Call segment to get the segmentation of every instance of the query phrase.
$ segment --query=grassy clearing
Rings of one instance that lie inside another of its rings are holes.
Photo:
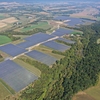
[[[0,20],[5,19],[3,18],[7,18],[2,14],[0,14]]]
[[[84,92],[80,92],[74,96],[72,100],[95,100],[95,99],[88,95]]]
[[[79,35],[83,34],[84,33],[80,31],[75,31],[70,34]]]
[[[15,62],[26,69],[33,73],[37,76],[40,77],[41,73],[41,71],[35,67],[29,64],[24,62],[21,60],[17,58],[18,59],[14,59]],[[23,56],[22,55],[22,57],[23,57]],[[25,57],[25,56],[24,55],[24,57]]]
[[[22,27],[21,32],[26,32],[36,28],[47,29],[51,28],[51,26],[46,22],[39,22],[36,24],[30,24],[32,25],[25,27],[27,28],[23,28]]]
[[[5,44],[11,42],[11,39],[6,36],[2,35],[0,35],[0,45]]]
[[[93,87],[91,87],[83,92],[80,92],[73,97],[73,100],[100,100],[100,75],[99,77],[99,81],[97,85]],[[82,95],[82,93],[83,93],[83,94]]]
[[[97,21],[100,21],[100,17],[97,17]]]
[[[11,94],[1,82],[0,83],[0,100],[4,100],[5,97]]]
[[[0,51],[0,55],[1,53],[4,60],[5,59],[9,57],[11,57],[11,56],[2,51]]]
[[[0,83],[3,84],[4,87],[8,90],[10,94],[15,94],[15,91],[9,86],[1,79],[0,78]]]
[[[60,59],[64,57],[64,56],[52,53],[52,49],[49,49],[49,48],[42,45],[36,47],[32,50],[37,50],[44,53],[52,56],[56,58],[56,59]]]
[[[100,44],[100,39],[98,39],[97,42],[97,44]]]
[[[85,89],[85,93],[89,95],[94,98],[96,99],[94,100],[100,100],[100,75],[99,77],[99,81],[97,85],[86,90]]]

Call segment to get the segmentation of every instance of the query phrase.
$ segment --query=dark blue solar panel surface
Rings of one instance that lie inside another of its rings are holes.
[[[70,21],[64,23],[68,24],[68,26],[74,26],[79,24],[79,25],[84,23],[82,19],[78,18],[74,18],[65,16],[60,16],[53,19],[58,20],[63,20],[61,21],[65,20],[69,20]]]
[[[70,46],[67,46],[53,41],[48,41],[50,42],[43,43],[43,45],[51,48],[59,51],[64,51],[70,48]]]
[[[26,40],[26,41],[22,43],[16,45],[24,48],[27,48],[35,45],[39,43],[43,42],[47,40],[55,37],[56,36],[49,35],[45,33],[39,33],[35,34],[24,39]]]
[[[55,37],[56,36],[49,35],[45,33],[40,33],[42,32],[35,34],[29,37],[25,38],[25,40],[33,42],[35,44],[42,42]]]
[[[28,71],[24,68],[20,66],[14,62],[10,60],[7,60],[1,63],[0,64],[0,78],[4,81],[13,89],[17,92],[24,88],[29,84],[31,83],[39,77],[36,76],[32,73]]]
[[[35,45],[34,43],[29,41],[24,41],[26,42],[23,42],[19,44],[16,45],[23,48],[27,48]]]
[[[54,64],[57,59],[51,56],[38,51],[34,50],[26,54],[27,55],[45,64],[49,66],[53,64]]]
[[[74,31],[70,30],[61,28],[57,30],[53,33],[51,34],[58,36],[62,36],[66,34],[70,34]]]
[[[63,38],[59,38],[56,40],[65,41],[63,42],[74,44],[76,42]]]
[[[14,57],[23,53],[27,51],[26,50],[22,48],[16,46],[12,44],[6,44],[8,45],[0,46],[0,50],[8,54],[13,57]]]
[[[86,22],[96,22],[94,21],[88,20],[79,18],[75,18],[66,16],[59,16],[53,19],[56,20],[60,20],[65,21],[63,20],[68,20],[70,21],[64,23],[67,24],[69,26],[75,27],[76,25],[80,25],[85,23]]]

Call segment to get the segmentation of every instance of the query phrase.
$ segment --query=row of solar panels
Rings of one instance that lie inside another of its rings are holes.
[[[67,50],[68,46],[63,45],[55,42],[51,40],[53,39],[53,40],[57,38],[55,38],[56,36],[55,35],[60,36],[60,34],[64,35],[65,34],[72,32],[71,30],[61,29],[57,29],[59,30],[55,30],[57,31],[52,34],[54,35],[49,35],[44,33],[38,33],[33,35],[26,38],[24,39],[27,41],[17,44],[18,45],[9,44],[2,46],[0,46],[0,50],[8,54],[13,57],[14,57],[27,52],[26,48],[28,48],[34,46],[38,44],[42,44],[46,46],[48,46],[53,49],[61,51],[63,51]],[[58,38],[58,40],[61,40],[67,42],[73,43],[75,42],[62,38]],[[49,40],[51,41],[48,41]]]

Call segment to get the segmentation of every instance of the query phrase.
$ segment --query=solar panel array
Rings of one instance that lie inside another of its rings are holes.
[[[6,44],[8,45],[0,46],[0,50],[4,52],[13,57],[14,57],[23,53],[27,51],[26,50],[22,48],[16,46],[12,44]]]
[[[57,40],[63,41],[67,43],[74,44],[76,42],[63,38],[58,38]]]
[[[14,62],[10,60],[7,60],[1,63],[0,64],[0,78],[4,81],[13,89],[17,92],[21,90],[27,86],[27,85],[31,83],[35,80],[39,78],[36,76],[35,75],[24,68],[20,66]]]
[[[69,49],[70,47],[71,46],[67,46],[53,41],[48,41],[50,42],[43,43],[43,45],[53,49],[56,50],[63,52],[64,51]]]
[[[96,21],[91,20],[88,20],[80,18],[76,18],[65,16],[59,16],[53,19],[55,20],[59,20],[63,21],[66,20],[70,20],[64,23],[68,25],[68,26],[75,27],[76,25],[80,25],[85,23],[86,22],[90,22],[94,23]]]
[[[41,43],[48,40],[49,39],[54,38],[56,36],[49,35],[45,33],[40,33],[42,32],[35,34],[24,39],[26,40],[26,41],[22,43],[16,45],[24,48],[27,48],[35,45],[39,43]]]
[[[72,30],[60,28],[60,29],[57,30],[53,33],[52,34],[57,36],[61,36],[72,33],[73,31]]]
[[[82,21],[84,20],[80,18],[76,18],[65,16],[59,16],[53,19],[56,20],[60,20],[64,21],[65,20],[70,20],[67,22],[65,22],[66,24],[73,27],[74,26],[80,24],[78,25],[85,23]]]
[[[27,55],[45,64],[49,66],[53,64],[54,64],[57,59],[51,56],[38,51],[34,50],[25,54]]]
[[[27,48],[35,45],[33,43],[29,41],[24,41],[26,42],[23,42],[19,44],[16,45],[18,46],[26,49]]]

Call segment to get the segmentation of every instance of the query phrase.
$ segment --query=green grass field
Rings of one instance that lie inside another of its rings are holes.
[[[97,17],[97,21],[100,21],[100,17]]]
[[[2,14],[0,14],[0,20],[4,19],[6,17]]]
[[[8,89],[0,82],[0,100],[4,100],[5,97],[11,94],[9,91],[10,90],[6,90]]]
[[[79,31],[75,31],[70,34],[79,35],[83,34],[83,33]]]
[[[20,30],[22,32],[26,32],[36,28],[47,29],[51,28],[51,26],[46,22],[38,22],[38,24],[34,24]]]
[[[6,36],[2,35],[0,35],[0,45],[5,44],[11,42],[11,39]]]

